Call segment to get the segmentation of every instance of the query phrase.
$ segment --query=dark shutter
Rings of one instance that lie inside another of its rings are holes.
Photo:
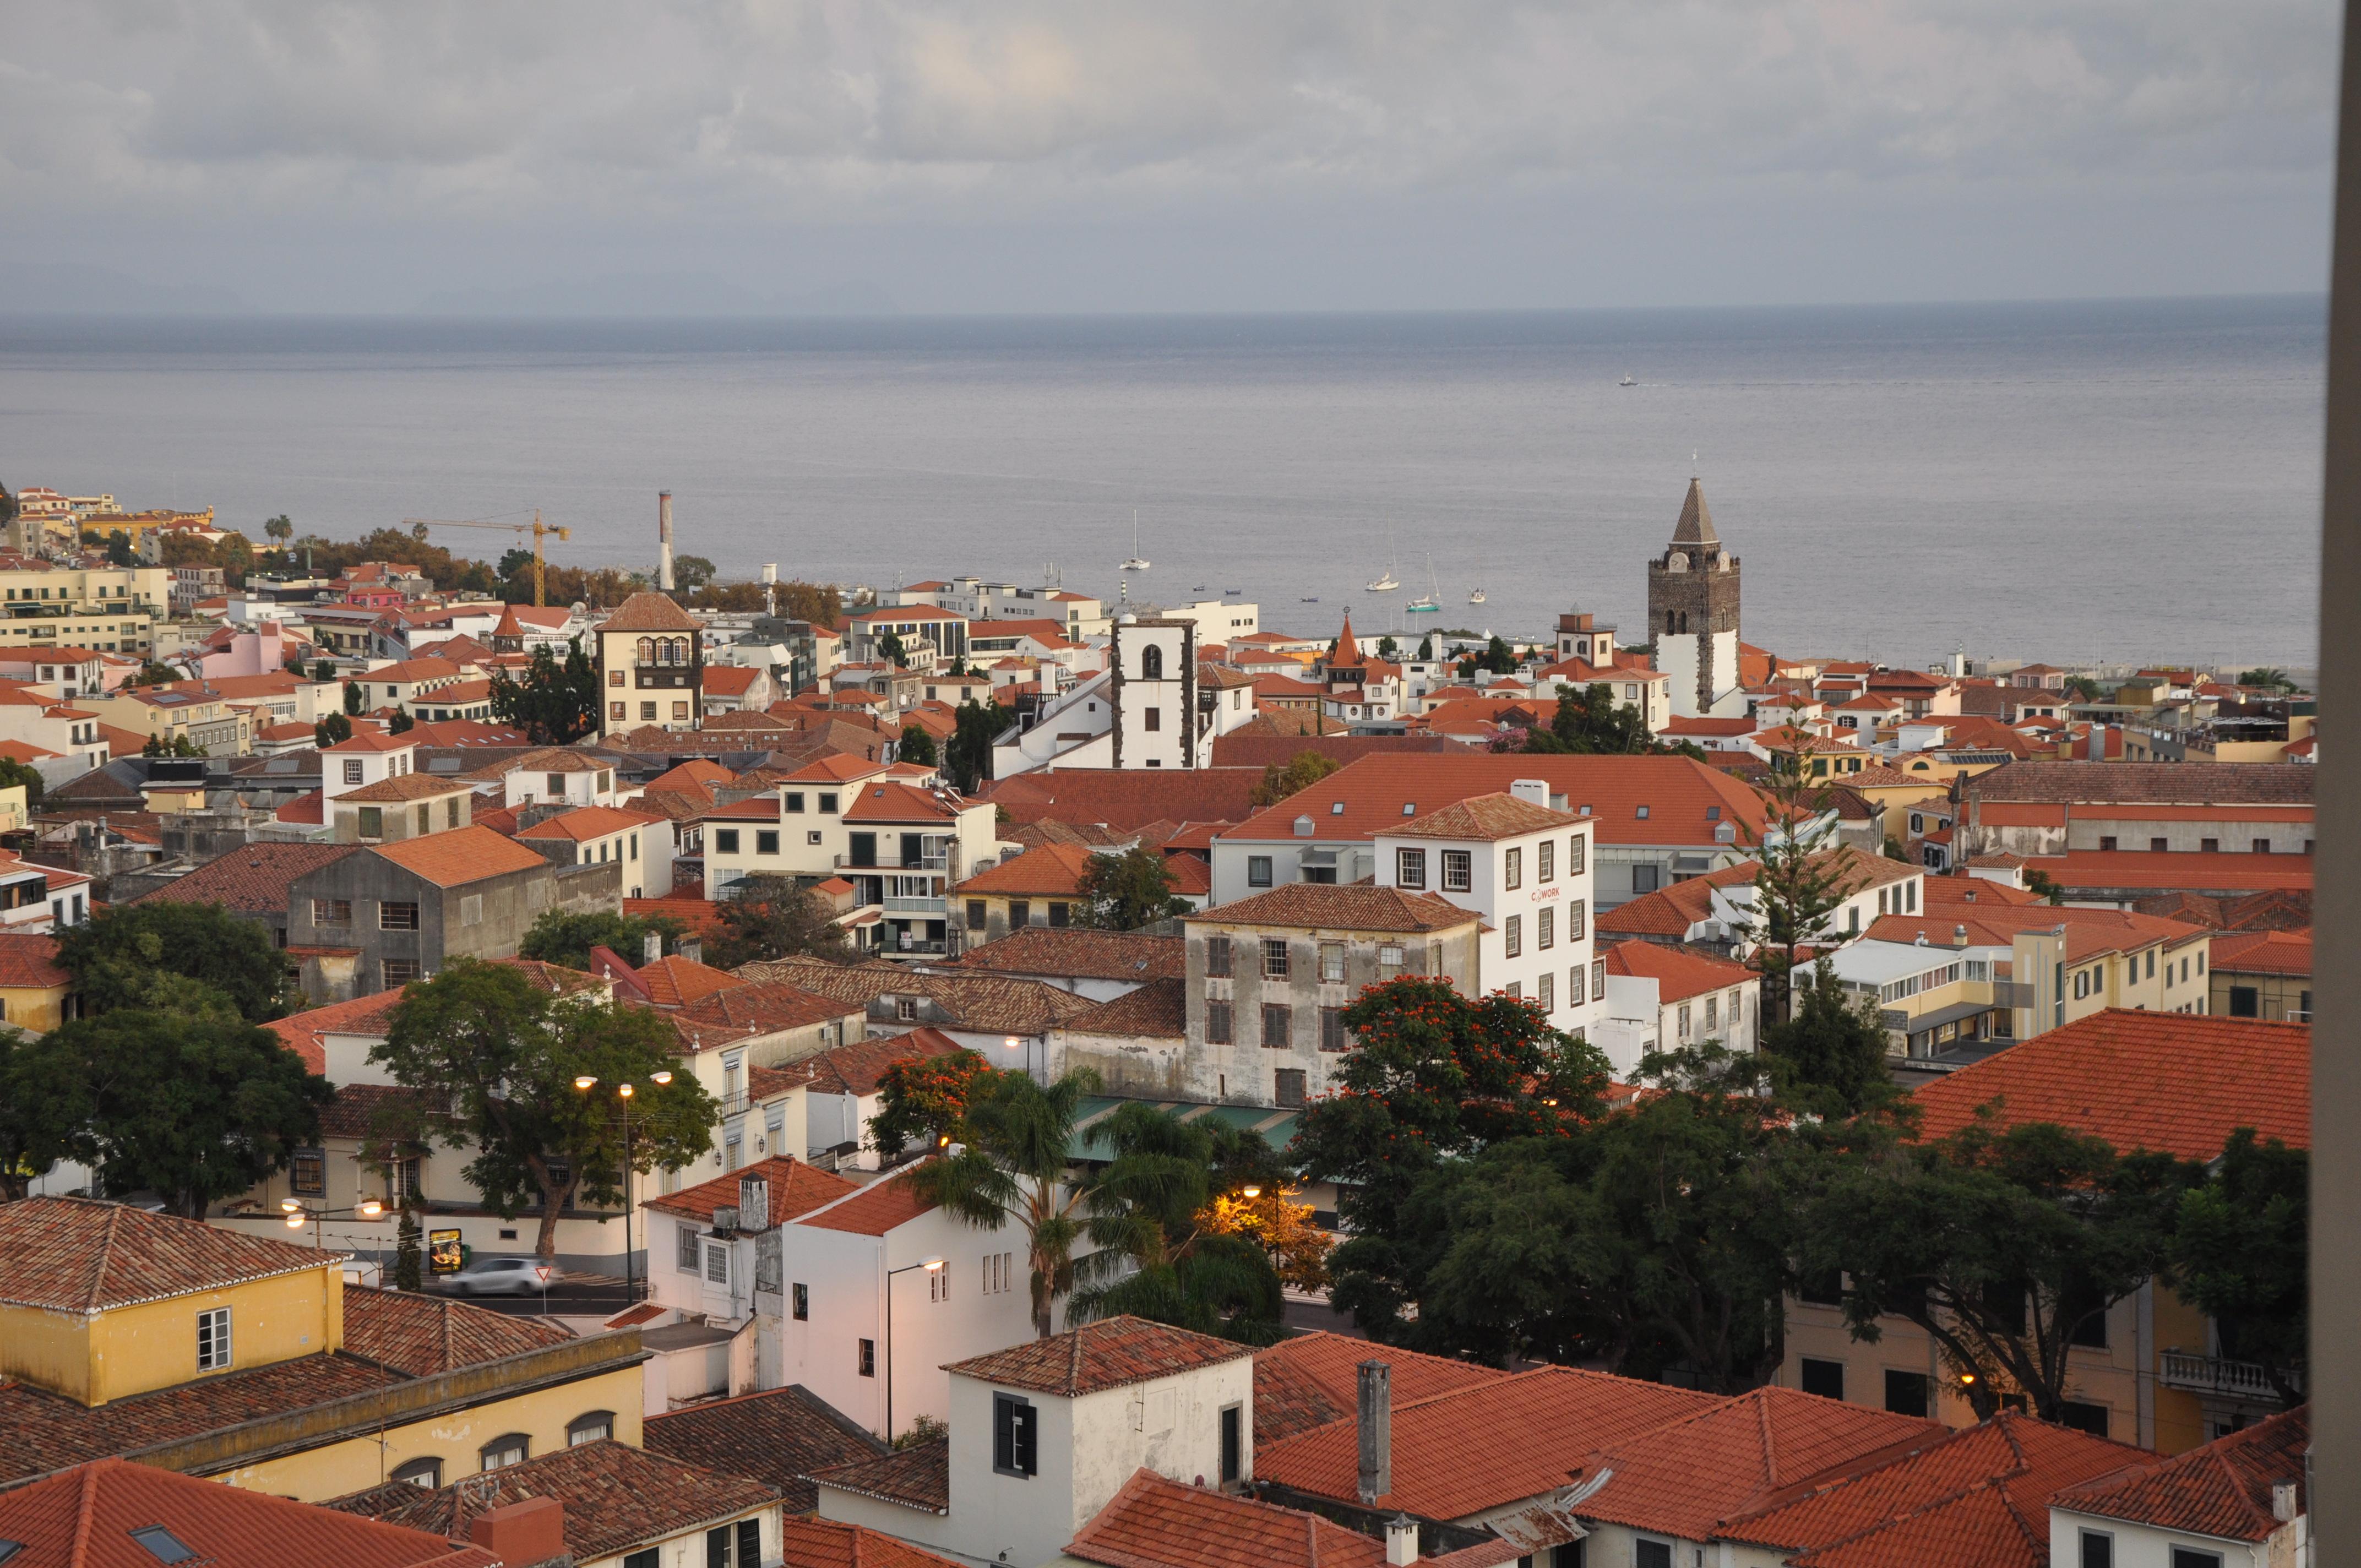
[[[758,1568],[762,1562],[760,1520],[756,1519],[739,1521],[736,1527],[738,1568]]]
[[[1006,1472],[1016,1470],[1014,1426],[1015,1403],[1004,1397],[995,1397],[994,1403],[994,1464],[996,1471]]]
[[[1012,1406],[1015,1460],[1015,1468],[1029,1477],[1038,1474],[1038,1412],[1027,1404],[1016,1404]]]
[[[1241,1409],[1237,1407],[1229,1407],[1220,1410],[1220,1479],[1224,1483],[1234,1483],[1240,1479],[1242,1472],[1242,1443]]]
[[[731,1530],[724,1526],[708,1530],[706,1538],[706,1568],[730,1568]]]

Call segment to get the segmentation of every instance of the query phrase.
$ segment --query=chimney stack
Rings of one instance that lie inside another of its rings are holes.
[[[567,1549],[564,1532],[564,1508],[556,1498],[543,1495],[486,1510],[470,1520],[467,1533],[472,1543],[500,1556],[505,1563],[522,1564],[538,1563],[565,1555]]]
[[[671,492],[665,490],[659,493],[659,532],[660,552],[658,569],[658,586],[661,590],[671,593],[675,587],[674,558],[674,538]]]
[[[1366,1505],[1390,1492],[1390,1367],[1388,1362],[1369,1359],[1357,1365],[1358,1497]]]
[[[1406,1568],[1419,1561],[1419,1530],[1417,1523],[1405,1514],[1399,1514],[1386,1524],[1386,1560],[1390,1568]]]

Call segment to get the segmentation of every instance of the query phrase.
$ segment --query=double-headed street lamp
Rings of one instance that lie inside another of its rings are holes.
[[[614,1091],[624,1132],[625,1152],[624,1167],[626,1301],[637,1300],[637,1283],[632,1260],[631,1200],[632,1152],[631,1108],[635,1092],[634,1083],[624,1081],[616,1085]],[[599,1080],[595,1075],[578,1075],[574,1080],[575,1089],[587,1093],[595,1090]],[[673,1082],[674,1075],[670,1070],[660,1070],[651,1075],[651,1081],[660,1087]]]
[[[290,1198],[281,1201],[280,1207],[285,1215],[285,1223],[290,1229],[299,1231],[308,1221],[314,1229],[314,1250],[324,1250],[322,1236],[322,1222],[328,1217],[353,1217],[376,1221],[383,1215],[385,1205],[376,1198],[365,1199],[353,1207],[343,1209],[311,1208],[299,1199]]]

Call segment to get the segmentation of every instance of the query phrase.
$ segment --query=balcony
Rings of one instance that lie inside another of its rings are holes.
[[[2213,1394],[2276,1404],[2280,1398],[2263,1365],[2169,1350],[2163,1351],[2158,1380],[2167,1387],[2202,1394]],[[2301,1393],[2304,1381],[2301,1368],[2287,1370],[2287,1381]]]
[[[882,854],[868,860],[858,860],[849,854],[840,853],[833,856],[833,868],[839,870],[878,871],[921,871],[942,872],[948,869],[948,854],[923,855],[914,859],[905,860]]]
[[[928,897],[896,895],[885,895],[883,900],[883,910],[889,916],[917,916],[933,918],[946,917],[948,901],[941,896]]]

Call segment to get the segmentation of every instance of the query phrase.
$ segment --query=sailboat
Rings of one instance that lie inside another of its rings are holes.
[[[1137,515],[1135,508],[1134,516],[1134,546],[1132,556],[1122,563],[1120,569],[1126,572],[1143,572],[1150,569],[1151,563],[1138,554],[1137,530]]]
[[[1619,383],[1619,386],[1625,388],[1634,387],[1638,384],[1632,376],[1627,372]]]
[[[1396,591],[1400,586],[1396,575],[1397,561],[1391,550],[1391,532],[1389,529],[1389,558],[1388,565],[1379,577],[1367,585],[1367,591],[1378,593]]]
[[[1487,596],[1484,589],[1479,586],[1472,589],[1468,597],[1468,602],[1472,605],[1479,605],[1487,602]]]
[[[1430,553],[1427,559],[1430,572],[1430,593],[1412,599],[1405,608],[1406,614],[1435,613],[1439,609],[1439,589],[1435,583]]]

